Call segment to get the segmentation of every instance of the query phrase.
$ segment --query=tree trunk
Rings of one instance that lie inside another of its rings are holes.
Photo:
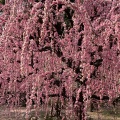
[[[79,96],[77,96],[75,104],[75,114],[77,118],[77,120],[85,120],[85,113],[84,106],[85,108],[84,104],[83,91],[81,91],[83,90],[79,91],[78,90]]]

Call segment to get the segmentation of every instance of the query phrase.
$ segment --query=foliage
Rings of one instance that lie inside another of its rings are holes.
[[[5,0],[0,0],[0,3],[5,4]]]
[[[0,101],[1,105],[5,103],[11,106],[19,106],[22,100],[26,103],[27,114],[33,106],[37,110],[43,107],[48,113],[48,104],[51,100],[50,109],[51,116],[55,115],[62,119],[72,119],[72,115],[77,120],[85,120],[86,116],[87,106],[93,98],[97,101],[107,100],[109,102],[113,101],[113,99],[119,96],[120,92],[119,80],[120,78],[120,36],[119,34],[120,30],[119,23],[120,11],[119,9],[120,5],[118,0],[86,0],[82,1],[74,0],[36,0],[6,0],[5,5],[1,5],[2,14],[0,16],[0,95]],[[21,95],[23,92],[23,98]],[[26,116],[27,119],[30,116]]]

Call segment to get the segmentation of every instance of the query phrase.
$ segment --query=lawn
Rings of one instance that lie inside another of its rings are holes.
[[[99,111],[94,110],[93,112],[89,112],[88,110],[87,114],[88,118],[87,120],[120,120],[120,106],[118,105],[114,110],[113,107],[107,107],[103,106]],[[11,109],[7,108],[7,106],[1,106],[0,109],[0,120],[25,120],[26,109],[23,107]],[[44,111],[40,112],[39,113],[39,118],[37,119],[35,119],[35,109],[32,109],[30,112],[29,117],[31,118],[28,120],[44,120],[45,111],[44,113]],[[49,118],[45,120],[58,120],[58,119],[54,117],[55,118]],[[9,113],[11,114],[8,114]]]

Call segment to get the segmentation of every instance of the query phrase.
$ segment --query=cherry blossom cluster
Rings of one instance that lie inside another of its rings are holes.
[[[106,95],[110,103],[116,98],[120,96],[120,34],[119,36],[120,28],[120,0],[5,0],[5,5],[0,4],[0,79],[0,101],[1,105],[6,103],[11,106],[20,106],[24,102],[28,112],[34,107],[36,110],[44,108],[48,113],[48,105],[51,100],[51,113],[64,120],[67,116],[67,120],[71,120],[74,115],[76,120],[86,120],[86,114],[88,105],[91,100],[93,95],[98,96],[101,101]],[[62,114],[61,110],[65,111],[65,114]]]

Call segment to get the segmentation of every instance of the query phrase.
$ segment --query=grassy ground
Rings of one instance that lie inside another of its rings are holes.
[[[88,112],[89,116],[89,119],[87,120],[120,120],[120,117],[112,115],[113,114],[103,114],[95,112]]]
[[[98,111],[88,112],[89,118],[91,118],[87,120],[120,120],[120,104],[118,104],[115,108],[112,106],[102,106],[100,110]]]
[[[117,106],[114,110],[111,106],[111,108],[103,108],[99,111],[98,112],[96,111],[92,112],[88,112],[88,120],[120,120],[120,107]],[[25,116],[26,112],[25,108],[23,108],[11,109],[11,110],[6,107],[7,106],[4,106],[0,107],[0,120],[25,120]],[[44,116],[45,112],[40,112],[39,115],[40,113],[40,117],[39,119],[35,119],[35,111],[33,108],[30,113],[30,117],[29,115],[30,119],[28,120],[44,120]],[[58,120],[58,119],[54,117],[55,118],[49,118],[46,120]],[[11,113],[10,115],[7,113]]]

